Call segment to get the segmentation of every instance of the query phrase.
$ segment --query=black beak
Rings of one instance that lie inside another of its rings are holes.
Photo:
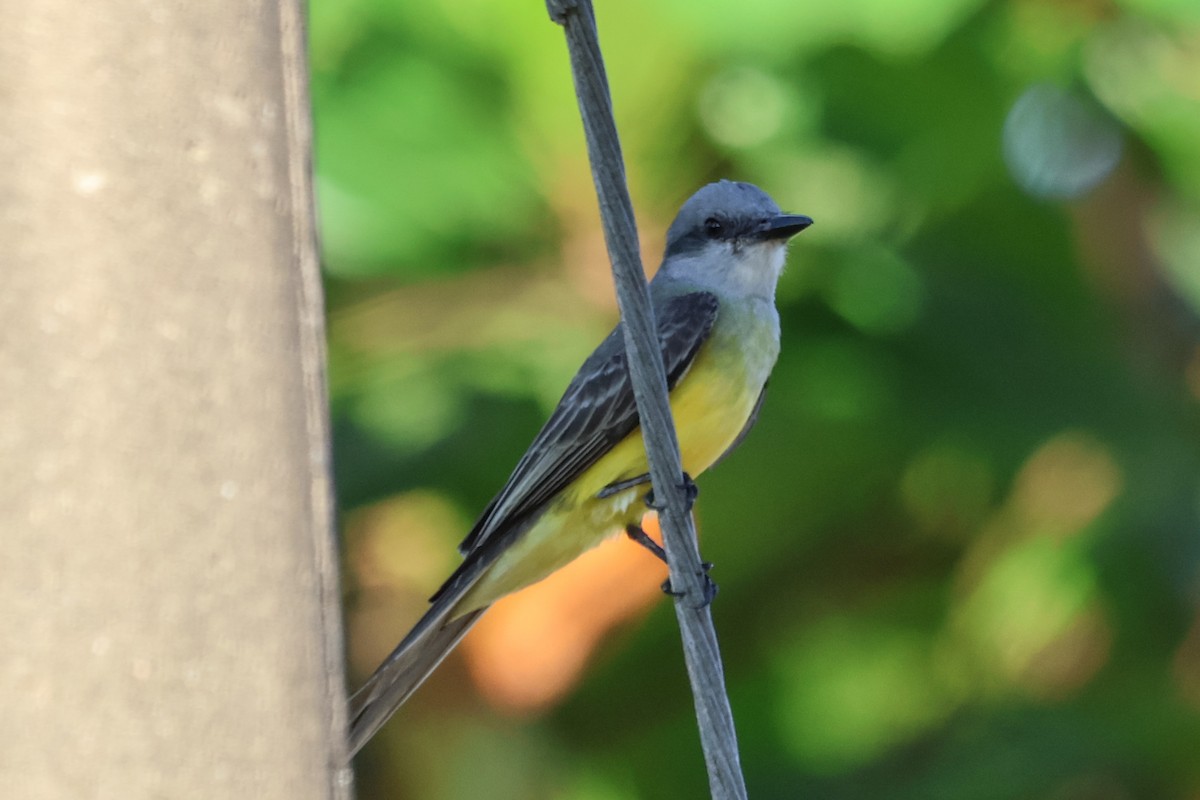
[[[806,216],[781,214],[766,221],[760,231],[760,236],[766,240],[788,239],[804,230],[813,224],[813,220]]]

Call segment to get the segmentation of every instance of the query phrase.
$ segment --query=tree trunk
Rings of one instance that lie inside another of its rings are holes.
[[[4,4],[0,33],[0,580],[0,794],[16,798],[345,798],[351,793],[342,765],[344,720],[341,629],[329,470],[322,309],[311,200],[309,114],[303,24],[298,0],[174,2],[40,0]]]

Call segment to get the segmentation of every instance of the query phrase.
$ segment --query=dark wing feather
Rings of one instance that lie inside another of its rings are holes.
[[[459,548],[466,555],[476,551],[498,532],[520,527],[521,523],[537,511],[638,426],[637,413],[626,363],[622,331],[619,325],[583,364],[550,417],[516,467],[503,489],[491,502]],[[673,388],[687,371],[717,318],[718,304],[716,296],[706,291],[672,297],[656,309],[659,335],[669,389]]]

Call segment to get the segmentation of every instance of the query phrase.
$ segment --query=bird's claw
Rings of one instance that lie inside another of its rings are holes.
[[[710,562],[701,562],[702,572],[698,574],[703,578],[702,599],[697,608],[704,608],[711,604],[719,592],[719,587],[708,574],[714,565]],[[668,578],[661,585],[661,589],[665,594],[676,598],[684,596],[685,592],[674,591]]]
[[[625,530],[628,537],[648,550],[664,564],[668,564],[666,553],[662,546],[652,539],[637,525],[628,525]],[[702,608],[708,606],[715,598],[718,592],[718,585],[710,578],[708,573],[713,567],[713,563],[705,561],[700,564],[702,572],[698,574],[703,578],[702,601],[697,607]],[[662,583],[661,588],[664,593],[673,597],[681,597],[686,593],[673,591],[669,579]]]
[[[690,512],[698,496],[699,491],[698,487],[688,473],[684,472],[682,475],[682,482],[680,486],[684,494],[685,500],[685,510]],[[659,503],[655,498],[653,488],[647,492],[644,501],[646,506],[654,511],[659,512],[665,509],[665,504]]]

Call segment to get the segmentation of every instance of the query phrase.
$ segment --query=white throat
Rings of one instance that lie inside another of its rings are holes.
[[[723,298],[759,298],[773,304],[776,286],[784,266],[787,250],[785,242],[712,242],[699,253],[675,257],[664,263],[660,273],[664,278],[710,290]]]

